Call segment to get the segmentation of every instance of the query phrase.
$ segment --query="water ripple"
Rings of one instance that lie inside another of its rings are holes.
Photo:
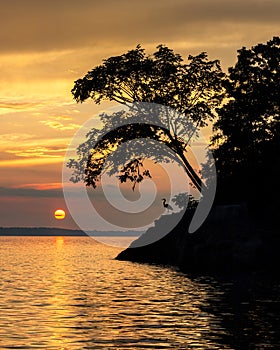
[[[275,346],[279,339],[278,325],[280,320],[279,312],[279,284],[256,290],[247,285],[237,286],[231,282],[219,282],[210,278],[190,279],[174,269],[117,261],[113,259],[118,254],[119,249],[97,244],[90,238],[70,237],[58,242],[52,237],[0,237],[1,249],[0,329],[0,349],[46,349],[50,350],[103,349],[259,349]]]

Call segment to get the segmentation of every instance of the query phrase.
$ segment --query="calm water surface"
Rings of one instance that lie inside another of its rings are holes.
[[[212,278],[190,278],[171,268],[123,262],[114,260],[120,249],[96,243],[91,238],[73,237],[0,237],[1,262],[0,299],[0,349],[130,349],[279,349],[280,308],[279,283],[267,280],[262,282],[245,277],[235,281],[219,281]]]

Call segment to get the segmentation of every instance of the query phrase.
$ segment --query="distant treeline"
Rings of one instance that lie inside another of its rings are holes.
[[[2,227],[0,230],[0,236],[88,236],[84,231],[80,230],[76,230],[57,228],[32,227],[31,227]],[[98,231],[94,230],[89,232],[89,236],[138,236],[142,234],[142,232],[136,231]]]

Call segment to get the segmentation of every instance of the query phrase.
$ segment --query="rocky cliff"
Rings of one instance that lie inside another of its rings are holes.
[[[278,271],[280,260],[279,248],[280,244],[280,239],[277,228],[266,220],[260,220],[252,217],[244,204],[224,205],[214,207],[205,222],[195,233],[189,234],[188,229],[194,211],[187,210],[178,225],[165,236],[161,237],[162,229],[167,227],[175,214],[165,215],[155,222],[155,226],[147,230],[147,232],[132,243],[130,247],[123,251],[117,256],[117,260],[126,260],[138,262],[164,264],[177,266],[185,272],[200,273],[232,273],[242,271]],[[153,243],[147,245],[148,237],[158,237],[159,240],[152,239]]]

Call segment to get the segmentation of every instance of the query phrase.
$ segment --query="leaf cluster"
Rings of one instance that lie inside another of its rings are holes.
[[[224,96],[224,91],[222,84],[224,76],[218,60],[209,61],[205,51],[196,56],[188,56],[188,62],[184,63],[183,58],[164,45],[159,45],[156,52],[151,55],[147,55],[144,49],[139,45],[134,49],[129,51],[120,56],[116,56],[105,59],[101,65],[95,67],[82,78],[75,81],[72,93],[77,102],[83,102],[90,98],[97,104],[105,100],[114,101],[123,104],[128,104],[134,102],[151,102],[171,107],[178,112],[185,114],[188,119],[198,122],[199,126],[203,126],[214,117],[213,111],[221,102]]]
[[[191,209],[195,209],[197,206],[199,202],[199,201],[194,198],[191,194],[185,193],[179,193],[172,198],[172,202],[180,209],[184,209],[186,208]]]

